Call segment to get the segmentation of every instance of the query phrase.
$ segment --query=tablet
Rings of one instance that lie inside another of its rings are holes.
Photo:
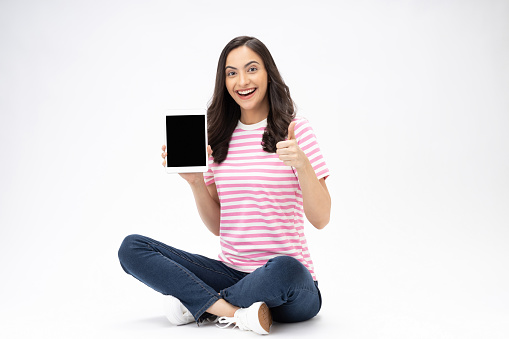
[[[175,110],[166,110],[166,150],[167,154],[166,161],[166,171],[169,173],[179,173],[206,172],[208,169],[207,138],[207,118],[205,109],[185,109]]]

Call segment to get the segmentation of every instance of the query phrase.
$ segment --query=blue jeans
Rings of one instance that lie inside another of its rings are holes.
[[[118,254],[121,265],[126,272],[160,293],[173,296],[180,300],[199,323],[211,315],[205,312],[214,303],[221,298],[235,306],[245,308],[258,301],[264,301],[270,309],[275,322],[297,322],[307,320],[315,316],[321,308],[321,297],[318,286],[305,266],[296,259],[286,256],[275,257],[251,273],[245,273],[231,268],[219,261],[183,251],[141,235],[129,235],[124,240],[119,250]]]

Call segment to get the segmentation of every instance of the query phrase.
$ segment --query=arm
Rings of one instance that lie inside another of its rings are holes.
[[[202,173],[197,173],[198,180],[192,181],[187,180],[191,187],[199,214],[202,220],[207,227],[214,235],[219,236],[220,224],[220,205],[215,183],[208,186],[207,187],[204,181]]]
[[[295,122],[292,122],[289,127],[288,140],[279,142],[276,144],[278,157],[287,165],[295,167],[297,171],[303,197],[304,212],[308,220],[315,228],[320,229],[324,228],[328,223],[330,219],[331,203],[331,199],[324,178],[319,180],[316,176],[315,172],[309,160],[305,154],[300,148],[296,139],[294,130]]]
[[[318,180],[309,160],[306,158],[306,163],[303,167],[297,168],[299,182],[302,190],[304,210],[306,217],[313,226],[318,229],[322,229],[330,222],[331,200],[324,178]]]
[[[191,187],[197,208],[200,216],[202,220],[207,227],[214,235],[218,236],[220,228],[220,205],[216,185],[212,184],[207,187],[204,181],[203,173],[179,173],[181,177],[185,179]],[[163,154],[162,152],[163,160],[166,156],[166,146],[162,145]],[[163,166],[166,166],[166,161],[163,161]]]

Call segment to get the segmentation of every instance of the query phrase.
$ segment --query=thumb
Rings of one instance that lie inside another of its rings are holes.
[[[210,144],[209,146],[208,144],[207,149],[208,156],[212,156],[213,151],[212,150]]]
[[[296,124],[296,122],[294,121],[292,122],[291,122],[288,128],[288,140],[295,139],[296,139],[294,128]]]

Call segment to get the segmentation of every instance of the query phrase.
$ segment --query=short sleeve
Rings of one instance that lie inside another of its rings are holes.
[[[206,185],[208,186],[214,183],[215,183],[214,174],[213,170],[212,169],[214,165],[213,158],[212,156],[209,156],[208,161],[208,171],[203,174],[204,176],[204,180]]]
[[[293,121],[297,121],[294,129],[296,138],[299,146],[308,158],[315,172],[318,179],[324,178],[328,177],[330,173],[317,141],[317,139],[313,130],[307,119],[303,118],[298,118]]]

